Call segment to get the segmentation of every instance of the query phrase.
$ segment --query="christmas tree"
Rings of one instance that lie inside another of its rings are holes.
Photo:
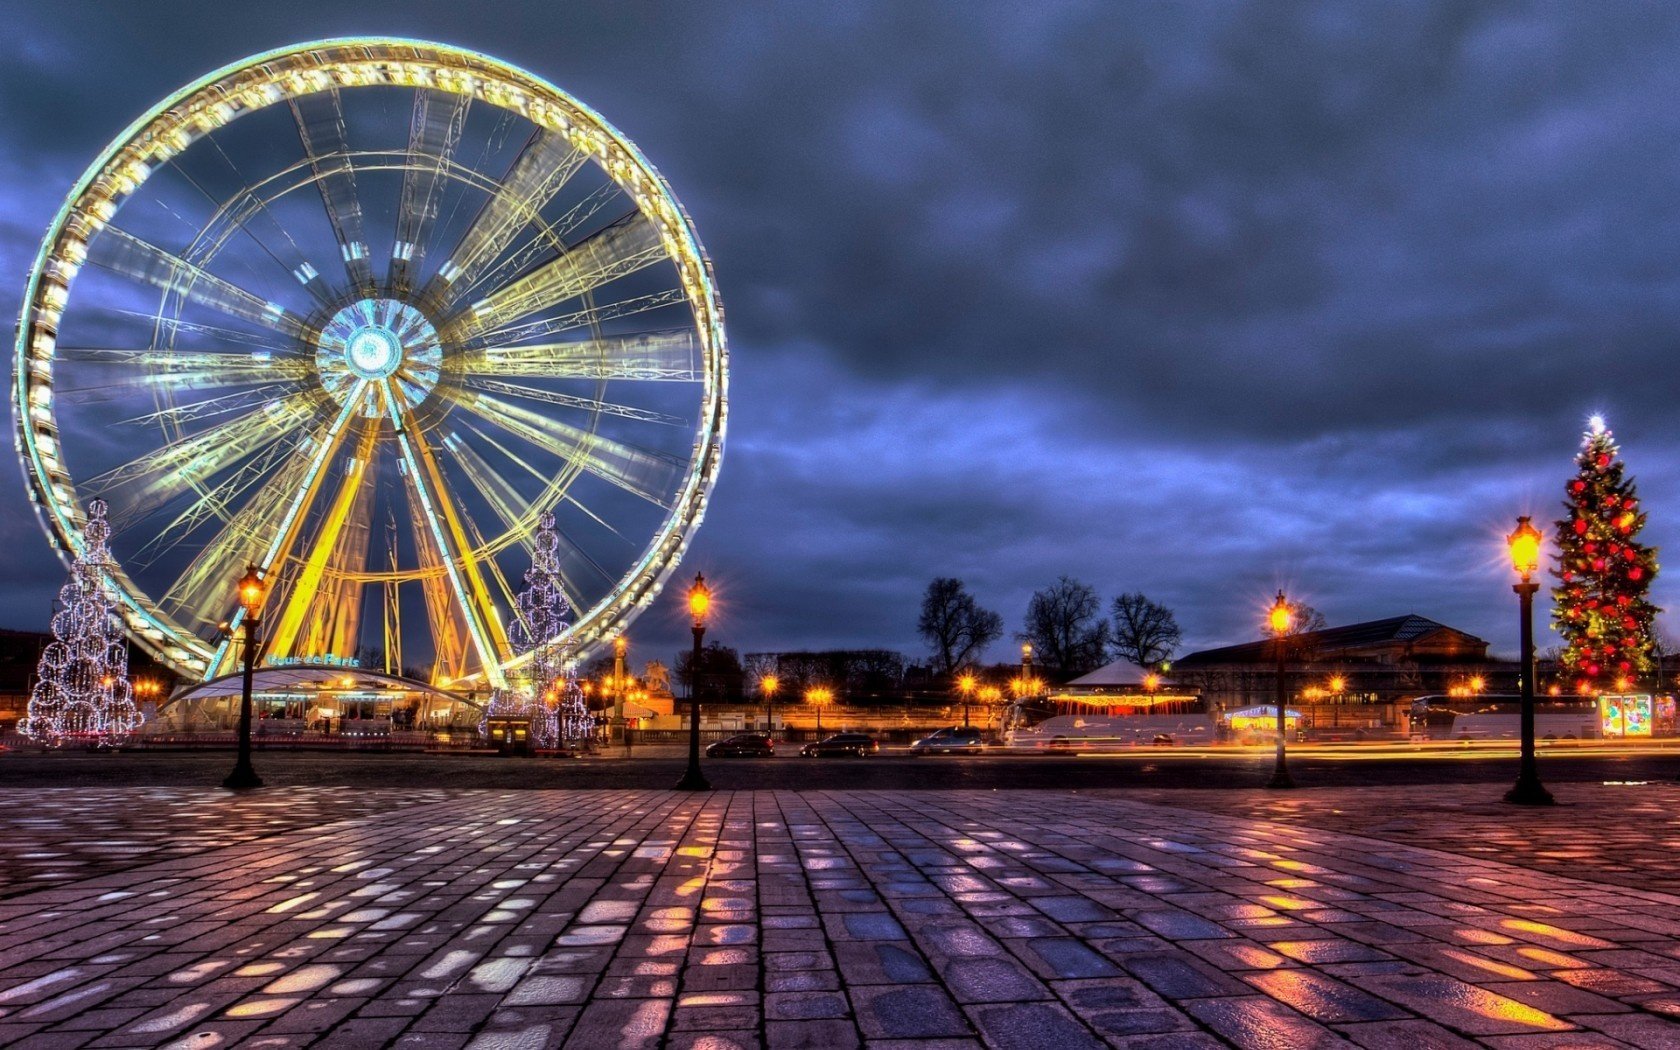
[[[60,591],[59,606],[50,623],[55,640],[43,649],[25,717],[18,724],[19,733],[55,747],[74,742],[113,747],[122,743],[141,723],[127,672],[127,649],[113,612],[113,598],[104,584],[113,564],[108,547],[110,532],[104,500],[91,501],[83,533],[84,547],[72,564],[70,578]]]
[[[572,664],[570,641],[568,637],[570,605],[562,590],[558,552],[558,536],[552,514],[543,514],[534,540],[532,565],[525,575],[526,588],[516,597],[517,617],[510,631],[510,641],[515,651],[527,657],[516,681],[492,694],[482,732],[491,716],[529,717],[531,740],[540,747],[565,746],[586,741],[590,719]]]
[[[1633,482],[1627,478],[1615,441],[1601,418],[1594,416],[1577,457],[1578,474],[1567,484],[1566,518],[1557,522],[1558,562],[1554,573],[1560,581],[1554,591],[1554,625],[1567,644],[1559,660],[1564,679],[1580,693],[1627,689],[1653,665],[1652,624],[1658,610],[1645,598],[1657,570],[1655,550],[1636,541],[1646,521]]]

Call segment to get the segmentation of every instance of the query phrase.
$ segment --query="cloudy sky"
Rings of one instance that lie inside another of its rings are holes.
[[[1250,638],[1269,595],[1281,585],[1341,623],[1415,611],[1515,649],[1515,615],[1500,539],[1518,512],[1555,517],[1586,416],[1608,415],[1651,513],[1647,541],[1680,550],[1675,353],[1680,327],[1680,12],[1654,4],[1279,3],[952,3],[502,2],[471,14],[463,3],[6,3],[0,9],[11,48],[0,68],[0,290],[14,316],[30,258],[66,190],[106,141],[156,99],[211,68],[283,43],[350,34],[414,35],[473,47],[534,70],[589,103],[641,146],[683,199],[716,263],[732,340],[731,428],[720,484],[689,561],[717,583],[724,613],[715,635],[743,649],[868,645],[920,651],[914,628],[920,592],[934,575],[958,575],[1016,631],[1031,592],[1066,572],[1112,595],[1138,589],[1176,609],[1190,648]],[[61,578],[15,478],[0,514],[0,625],[40,628]],[[662,610],[634,631],[653,653],[677,647],[682,625]],[[1657,603],[1680,609],[1679,575],[1658,578]]]

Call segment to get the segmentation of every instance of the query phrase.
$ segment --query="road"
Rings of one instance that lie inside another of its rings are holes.
[[[715,787],[723,789],[952,789],[1241,788],[1262,786],[1272,769],[1273,755],[1267,748],[1143,748],[1112,755],[925,757],[890,752],[868,759],[803,759],[789,755],[768,759],[706,759],[703,768]],[[339,752],[257,752],[255,766],[270,785],[321,785],[355,787],[546,788],[583,787],[663,788],[675,783],[684,768],[684,753],[678,748],[638,748],[634,757],[539,758]],[[1290,752],[1290,768],[1299,787],[1473,783],[1497,784],[1515,779],[1516,751],[1505,746],[1362,745],[1301,747]],[[0,754],[0,787],[120,786],[124,785],[215,786],[231,765],[232,754],[213,751],[149,751],[114,753],[45,753],[16,750]],[[1541,750],[1541,778],[1549,783],[1672,780],[1680,773],[1680,748],[1645,745],[1569,745]]]

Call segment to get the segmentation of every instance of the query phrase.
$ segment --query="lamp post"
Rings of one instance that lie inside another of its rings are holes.
[[[822,708],[832,697],[832,691],[826,687],[815,687],[808,690],[805,697],[807,703],[815,707],[816,715],[816,730],[819,741],[822,737],[822,724],[821,720]]]
[[[779,678],[775,675],[764,675],[760,681],[760,690],[765,699],[766,733],[773,733],[773,703],[775,694],[779,688]]]
[[[253,714],[253,674],[258,645],[259,616],[266,589],[264,581],[255,566],[249,566],[237,585],[240,603],[245,615],[243,623],[244,637],[242,694],[238,731],[238,747],[235,767],[223,781],[224,788],[241,790],[262,787],[263,781],[254,770],[251,760],[251,726]]]
[[[963,698],[964,728],[970,727],[970,704],[971,698],[976,688],[977,682],[975,675],[971,673],[966,672],[958,678],[958,688]]]
[[[1277,659],[1276,680],[1276,752],[1274,772],[1266,787],[1273,789],[1287,789],[1295,787],[1286,765],[1286,703],[1287,699],[1286,678],[1287,635],[1293,620],[1293,614],[1286,597],[1280,588],[1269,614],[1269,624],[1273,633]]]
[[[1539,780],[1535,755],[1534,728],[1534,682],[1533,599],[1540,586],[1531,579],[1538,568],[1542,535],[1532,524],[1529,516],[1520,516],[1514,531],[1507,538],[1513,567],[1521,580],[1512,588],[1519,597],[1521,664],[1521,762],[1516,783],[1504,796],[1505,801],[1520,805],[1551,805],[1556,801]]]
[[[701,574],[697,573],[695,580],[688,593],[688,603],[692,618],[693,647],[690,670],[690,729],[688,767],[676,786],[678,790],[693,791],[709,791],[711,786],[702,773],[700,767],[699,713],[700,709],[699,690],[702,655],[702,641],[705,631],[705,618],[710,602],[710,592]]]

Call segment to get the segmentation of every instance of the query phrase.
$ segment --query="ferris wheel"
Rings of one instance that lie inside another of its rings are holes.
[[[340,39],[288,47],[231,64],[170,95],[124,131],[83,174],[49,227],[29,279],[16,341],[14,393],[18,443],[33,501],[61,552],[84,550],[87,503],[102,498],[110,507],[116,605],[132,638],[183,675],[208,679],[233,668],[228,631],[242,618],[231,584],[249,562],[269,584],[264,618],[269,663],[379,661],[444,679],[502,685],[523,658],[511,643],[515,596],[538,521],[552,515],[576,652],[617,635],[660,590],[700,523],[722,454],[728,370],[721,301],[691,220],[643,153],[589,108],[535,75],[477,53],[418,40]]]

